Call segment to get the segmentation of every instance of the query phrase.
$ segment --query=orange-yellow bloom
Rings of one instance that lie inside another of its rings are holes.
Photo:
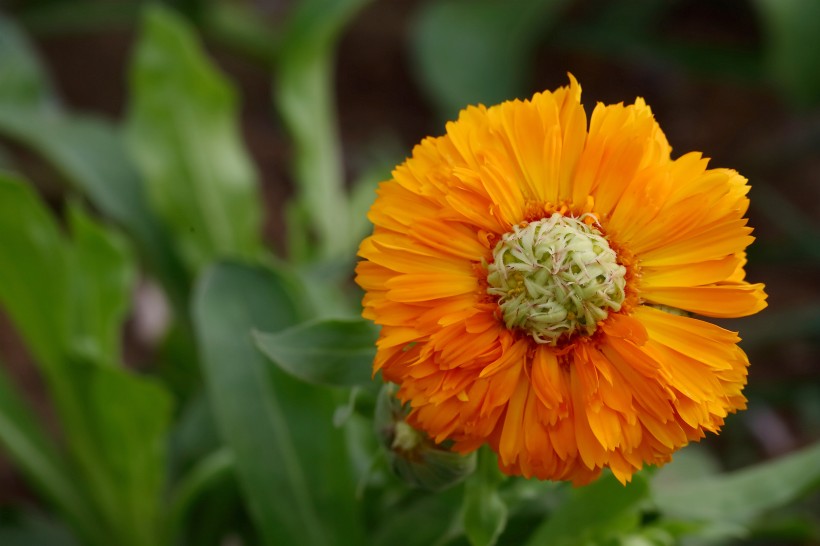
[[[739,317],[765,308],[763,285],[745,282],[745,248],[754,240],[744,217],[748,206],[746,179],[731,169],[709,169],[701,153],[690,153],[673,160],[667,140],[642,98],[631,105],[596,105],[589,121],[580,101],[581,88],[573,77],[569,86],[491,107],[467,107],[441,137],[424,139],[381,186],[369,216],[376,228],[360,246],[356,281],[366,290],[363,315],[382,326],[374,369],[399,386],[398,396],[413,406],[408,421],[438,441],[452,440],[457,451],[470,452],[486,442],[495,450],[504,472],[584,484],[608,467],[623,483],[645,464],[664,464],[679,447],[720,429],[727,414],[743,408],[748,361],[734,333],[694,317]]]

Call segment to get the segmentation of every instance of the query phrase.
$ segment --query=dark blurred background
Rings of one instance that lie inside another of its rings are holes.
[[[580,81],[588,114],[596,103],[630,102],[644,96],[672,145],[674,156],[697,150],[712,158],[711,167],[732,167],[751,180],[752,207],[749,214],[757,239],[749,252],[748,280],[766,283],[770,307],[757,316],[725,323],[740,332],[752,363],[747,391],[750,410],[732,417],[722,436],[705,439],[720,466],[735,468],[780,455],[820,439],[820,31],[820,0],[663,0],[461,1],[377,0],[367,5],[344,32],[337,52],[336,99],[345,166],[350,181],[374,164],[399,163],[424,136],[441,134],[460,106],[479,101],[490,103],[564,85],[569,71]],[[211,12],[213,1],[183,0],[172,4],[197,25],[215,61],[235,83],[241,95],[243,136],[259,171],[267,203],[266,238],[279,253],[287,252],[281,205],[294,189],[288,169],[292,148],[271,101],[271,53],[264,49],[292,8],[291,2],[273,0],[221,5],[227,10],[218,17]],[[39,0],[3,0],[3,11],[27,29],[68,108],[120,120],[127,103],[127,70],[138,14],[139,3]],[[0,138],[1,147],[55,205],[63,200],[65,185],[35,156]],[[36,399],[43,396],[39,381],[7,319],[0,317],[0,355]],[[0,466],[0,505],[27,495],[21,481],[5,463]],[[127,356],[135,366],[150,362],[152,349],[131,339]]]

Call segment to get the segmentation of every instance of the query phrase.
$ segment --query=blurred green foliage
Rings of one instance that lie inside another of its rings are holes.
[[[437,494],[412,488],[391,474],[396,455],[372,427],[377,393],[369,372],[377,330],[358,317],[357,293],[348,284],[356,246],[369,227],[365,215],[377,180],[387,175],[380,164],[364,166],[349,185],[338,128],[334,66],[342,34],[370,4],[367,0],[300,0],[282,20],[269,23],[244,4],[212,0],[179,1],[174,9],[152,4],[30,0],[18,4],[14,18],[0,15],[0,136],[14,147],[0,163],[14,166],[17,147],[50,166],[65,184],[58,199],[43,200],[37,178],[0,170],[0,304],[37,364],[57,419],[58,435],[45,425],[5,367],[0,367],[0,445],[39,497],[36,509],[21,501],[0,518],[0,544],[215,545],[235,536],[244,544],[432,545],[551,544],[707,544],[741,540],[817,542],[820,522],[800,499],[820,489],[819,444],[746,469],[714,474],[719,465],[709,452],[686,448],[674,465],[637,475],[626,488],[609,475],[585,488],[503,477],[489,451],[480,451],[476,471],[463,482]],[[681,72],[727,78],[764,88],[771,83],[788,102],[809,110],[820,104],[820,3],[814,0],[757,0],[751,3],[764,34],[760,51],[664,36],[659,24],[684,2],[469,1],[445,0],[414,4],[408,47],[416,81],[439,116],[450,118],[466,103],[491,103],[526,94],[538,48],[547,42],[565,50],[669,64]],[[240,135],[238,93],[202,47],[200,35],[266,68],[272,76],[272,103],[290,139],[295,196],[286,203],[288,252],[277,255],[266,249],[260,232],[264,210],[256,171]],[[135,28],[125,117],[115,121],[65,108],[26,31],[52,35],[122,27]],[[122,332],[139,278],[156,282],[171,305],[171,323],[150,370],[138,372],[123,365]],[[818,341],[817,305],[750,324],[748,347],[766,347],[781,336]],[[798,214],[774,185],[762,185],[766,204],[797,244],[797,260],[817,264],[816,224]],[[807,427],[817,425],[817,390],[803,385],[798,408]],[[572,17],[581,8],[593,16]]]

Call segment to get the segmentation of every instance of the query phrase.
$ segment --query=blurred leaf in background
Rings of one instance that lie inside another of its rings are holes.
[[[352,469],[346,453],[344,432],[333,425],[333,412],[340,400],[331,392],[298,382],[278,370],[266,366],[262,355],[253,345],[251,330],[280,331],[296,323],[304,316],[291,280],[273,271],[227,263],[214,265],[204,274],[197,288],[193,311],[212,407],[224,439],[234,455],[238,474],[249,503],[250,509],[265,544],[303,544],[320,545],[361,543],[363,532],[359,505],[355,502]]]
[[[13,68],[0,76],[0,133],[34,151],[56,168],[72,186],[79,190],[104,214],[122,225],[136,241],[139,248],[163,282],[171,299],[180,306],[187,297],[184,286],[187,280],[176,255],[172,252],[167,232],[147,203],[139,175],[127,156],[120,135],[112,124],[97,117],[70,113],[63,109],[41,64],[28,41],[15,24],[0,14],[0,66]]]
[[[768,46],[766,56],[768,72],[780,88],[795,102],[804,106],[815,106],[820,103],[820,33],[817,28],[820,21],[820,3],[815,0],[754,0],[760,12],[760,20],[768,36]]]
[[[295,6],[282,39],[276,64],[274,86],[274,101],[294,144],[293,174],[299,193],[288,211],[291,258],[295,261],[309,259],[348,259],[358,243],[354,240],[347,195],[345,189],[341,145],[338,132],[334,93],[333,66],[338,40],[342,31],[359,10],[372,0],[304,0]]]
[[[191,272],[195,273],[218,256],[253,257],[259,254],[262,246],[260,236],[262,213],[254,169],[241,143],[237,123],[236,95],[232,87],[204,55],[193,32],[181,18],[167,9],[154,6],[145,11],[143,29],[131,69],[131,100],[126,128],[130,150],[144,178],[151,204],[171,230],[176,247]]]
[[[569,2],[565,0],[446,0],[424,3],[419,11],[412,31],[412,50],[418,79],[434,103],[440,116],[445,119],[453,119],[460,109],[469,104],[481,103],[489,105],[521,96],[525,91],[533,57],[533,48],[543,36],[558,20],[562,11]]]

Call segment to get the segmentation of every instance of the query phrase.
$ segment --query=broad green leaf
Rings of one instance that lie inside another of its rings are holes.
[[[755,3],[761,16],[761,23],[768,35],[767,48],[767,57],[769,72],[775,81],[794,101],[809,106],[818,104],[820,100],[820,33],[817,26],[820,21],[820,3],[816,0],[756,0]]]
[[[41,494],[58,508],[85,538],[92,540],[96,533],[96,517],[83,497],[79,495],[73,478],[63,460],[58,455],[52,442],[47,438],[30,409],[15,391],[16,387],[8,380],[0,365],[0,445]],[[2,544],[13,543],[10,537],[17,535],[11,530],[4,530],[0,535]],[[23,530],[14,530],[23,534]]]
[[[138,243],[141,250],[177,305],[183,305],[187,297],[187,281],[183,267],[171,249],[165,228],[148,206],[138,174],[127,157],[119,134],[111,124],[95,117],[71,115],[59,109],[43,68],[21,31],[10,21],[0,16],[0,66],[16,66],[14,70],[0,71],[0,133],[34,151],[50,163],[75,187],[81,190],[101,212],[122,225]]]
[[[28,185],[7,176],[0,176],[0,300],[41,364],[66,436],[66,440],[80,477],[76,485],[92,499],[94,517],[74,516],[83,504],[60,506],[93,544],[116,543],[126,546],[156,544],[158,528],[158,499],[164,479],[165,466],[161,448],[170,409],[170,399],[162,389],[119,368],[102,364],[104,356],[118,352],[117,336],[130,282],[129,264],[115,238],[77,210],[68,215],[74,238],[73,242],[62,236],[53,218]],[[87,530],[86,519],[92,520],[92,531]],[[86,344],[91,351],[76,350]],[[83,362],[90,355],[95,364]]]
[[[135,276],[133,260],[127,245],[117,233],[107,230],[75,205],[68,209],[73,242],[73,272],[71,286],[73,349],[99,363],[115,363],[120,361],[121,328],[130,304]]]
[[[412,51],[419,80],[434,102],[443,117],[450,119],[466,104],[483,103],[489,105],[517,97],[524,91],[533,48],[566,4],[566,0],[445,0],[426,3],[421,9],[412,31]]]
[[[621,484],[611,475],[606,475],[590,485],[573,490],[568,500],[556,509],[529,539],[526,546],[539,546],[546,543],[552,546],[587,544],[599,544],[637,528],[640,521],[639,507],[648,500],[649,488],[646,479],[640,474],[635,474],[631,482],[625,486]]]
[[[231,264],[217,264],[207,270],[197,284],[193,309],[194,324],[212,409],[224,441],[233,453],[238,477],[244,491],[252,517],[265,544],[291,544],[324,545],[361,543],[362,531],[343,431],[333,426],[332,415],[339,401],[333,393],[303,383],[268,365],[253,343],[252,330],[278,332],[303,320],[299,301],[293,300],[298,288],[282,274],[275,271]]]
[[[344,256],[352,251],[353,245],[346,195],[344,189],[344,176],[333,94],[333,58],[340,33],[361,7],[372,0],[305,0],[297,5],[296,11],[289,20],[281,45],[276,70],[274,100],[294,143],[295,153],[293,164],[294,175],[299,189],[299,210],[305,214],[317,240],[319,258]]]
[[[178,16],[164,8],[155,5],[147,7],[131,68],[129,113],[126,128],[129,148],[145,180],[150,202],[173,233],[174,241],[189,270],[195,272],[217,257],[254,257],[260,250],[261,209],[254,169],[242,145],[237,125],[236,92],[206,57],[191,28]]]
[[[160,384],[120,368],[76,361],[72,363],[70,370],[72,385],[78,395],[80,416],[70,424],[69,431],[81,437],[82,444],[75,447],[85,474],[94,484],[97,505],[107,518],[111,534],[109,540],[125,546],[148,546],[159,543],[162,536],[160,502],[165,480],[165,439],[171,415],[171,398]]]
[[[706,531],[714,535],[726,534],[731,535],[742,534],[754,520],[769,511],[787,505],[803,495],[820,487],[820,442],[809,447],[776,460],[720,476],[662,487],[654,486],[653,497],[658,507],[666,517],[698,522],[706,525]]]
[[[68,285],[67,272],[69,260],[61,235],[55,221],[31,188],[21,181],[0,173],[0,303],[12,319],[34,355],[50,371],[49,380],[55,382],[54,370],[59,364],[68,336]]]
[[[268,358],[286,372],[308,383],[341,386],[368,385],[371,381],[373,360],[375,356],[375,342],[378,336],[377,330],[370,322],[360,319],[351,320],[327,320],[310,322],[289,328],[273,334],[257,332],[254,335],[257,346]]]
[[[57,113],[51,114],[36,110],[24,109],[0,102],[0,133],[33,150],[54,166],[75,187],[82,191],[101,212],[121,225],[136,241],[151,267],[162,281],[175,303],[179,305],[187,299],[187,274],[171,246],[166,228],[147,204],[139,176],[125,154],[124,147],[119,135],[108,122],[88,116],[80,117]]]
[[[48,368],[52,388],[62,389],[61,380],[64,372],[57,369],[71,353],[78,352],[99,362],[119,362],[120,329],[130,300],[134,275],[133,266],[125,244],[115,233],[108,231],[74,206],[69,209],[69,223],[73,235],[71,242],[60,232],[55,220],[31,187],[8,176],[0,176],[0,301],[7,310],[40,363]]]
[[[468,479],[465,486],[463,524],[465,532],[472,546],[490,546],[494,545],[503,531],[507,522],[508,510],[498,492],[498,487],[503,481],[503,477],[498,468],[496,456],[486,447],[480,450],[478,457],[478,463],[476,473]]]

